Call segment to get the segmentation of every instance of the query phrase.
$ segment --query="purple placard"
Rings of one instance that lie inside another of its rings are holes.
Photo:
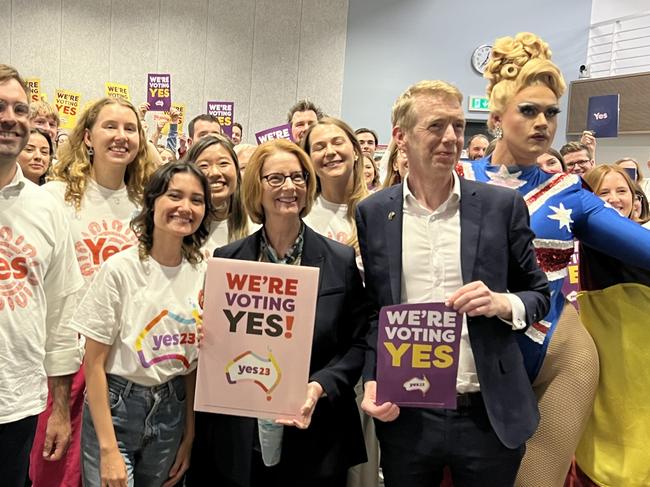
[[[291,128],[290,124],[284,124],[278,126],[263,130],[255,134],[256,140],[258,145],[273,139],[286,139],[292,141],[291,132]]]
[[[377,361],[377,403],[391,402],[403,406],[456,409],[456,383],[460,338],[462,326],[462,315],[441,303],[419,303],[381,307],[378,326]]]
[[[171,74],[150,74],[148,76],[147,101],[150,106],[149,111],[169,111],[171,107]]]
[[[562,292],[567,300],[579,311],[579,304],[577,300],[577,294],[580,289],[579,282],[579,241],[574,241],[574,252],[567,268],[568,274],[563,281]]]
[[[207,113],[217,118],[221,127],[223,133],[230,138],[232,137],[232,129],[234,121],[234,102],[214,101],[207,101]]]

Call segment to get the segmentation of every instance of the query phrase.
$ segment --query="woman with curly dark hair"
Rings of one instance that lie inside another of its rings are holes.
[[[130,224],[138,239],[138,245],[121,252],[103,264],[72,319],[72,327],[86,338],[85,364],[87,388],[82,427],[82,476],[84,486],[127,485],[175,485],[188,467],[194,432],[193,400],[198,337],[197,326],[201,319],[201,297],[205,267],[200,249],[208,235],[208,215],[211,208],[210,192],[207,180],[195,166],[180,162],[162,166],[151,178],[145,188],[142,209]]]

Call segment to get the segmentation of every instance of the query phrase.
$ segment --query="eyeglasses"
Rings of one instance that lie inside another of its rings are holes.
[[[17,117],[27,117],[29,114],[29,104],[18,102],[13,105],[13,109],[14,113]],[[2,113],[6,110],[9,105],[7,101],[0,99],[0,113]]]
[[[276,188],[283,186],[287,178],[291,179],[294,185],[299,186],[304,186],[308,179],[308,174],[300,172],[294,172],[288,175],[277,173],[272,173],[261,177],[266,180],[269,186]]]
[[[587,160],[581,160],[570,162],[566,162],[566,164],[567,168],[571,168],[575,166],[579,166],[584,167],[590,164],[591,160],[589,159],[585,159]]]

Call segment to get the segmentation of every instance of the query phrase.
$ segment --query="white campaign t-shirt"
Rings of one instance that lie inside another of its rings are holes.
[[[316,199],[309,214],[303,219],[306,224],[319,234],[344,244],[347,244],[353,233],[353,228],[350,222],[346,217],[348,208],[347,204],[335,204],[324,199],[320,194]]]
[[[206,260],[213,256],[214,250],[228,244],[228,220],[215,221],[211,222],[209,235],[201,249],[203,255]]]
[[[12,182],[0,190],[0,424],[16,421],[42,412],[45,408],[48,394],[47,377],[75,373],[81,362],[81,355],[76,333],[68,328],[60,326],[60,311],[65,305],[66,298],[80,289],[84,283],[78,270],[65,216],[60,206],[52,196],[25,178],[19,166]]]
[[[130,228],[130,221],[137,214],[138,208],[128,197],[126,186],[114,191],[101,186],[89,177],[82,201],[81,208],[77,211],[73,205],[64,201],[66,183],[59,181],[54,181],[46,184],[42,187],[52,194],[64,207],[68,220],[77,258],[81,272],[88,284],[103,262],[113,255],[132,246],[137,244],[137,238]]]
[[[178,267],[164,267],[150,257],[143,261],[139,259],[137,245],[114,256],[103,264],[82,300],[72,319],[72,328],[90,339],[111,346],[105,367],[107,373],[117,375],[141,385],[150,386],[162,384],[176,376],[186,374],[195,368],[198,355],[196,325],[200,310],[199,305],[206,267],[204,262],[194,266],[184,260]]]
[[[209,235],[201,249],[203,255],[206,260],[212,257],[215,250],[228,244],[229,243],[228,226],[228,220],[217,221],[216,220],[211,223],[210,228]],[[249,218],[248,223],[248,231],[249,235],[261,228],[261,225],[253,223]]]

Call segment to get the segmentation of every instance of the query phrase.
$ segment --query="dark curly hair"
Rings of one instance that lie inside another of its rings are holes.
[[[139,240],[139,255],[141,260],[146,259],[150,254],[153,245],[154,223],[154,207],[156,200],[168,190],[169,184],[174,175],[181,173],[188,173],[193,175],[200,181],[204,194],[205,213],[199,226],[193,234],[184,237],[181,251],[184,258],[192,264],[198,264],[203,258],[200,249],[208,237],[210,216],[212,211],[211,194],[208,180],[196,166],[182,161],[166,164],[155,171],[145,186],[142,209],[133,219],[130,224],[131,228]]]

